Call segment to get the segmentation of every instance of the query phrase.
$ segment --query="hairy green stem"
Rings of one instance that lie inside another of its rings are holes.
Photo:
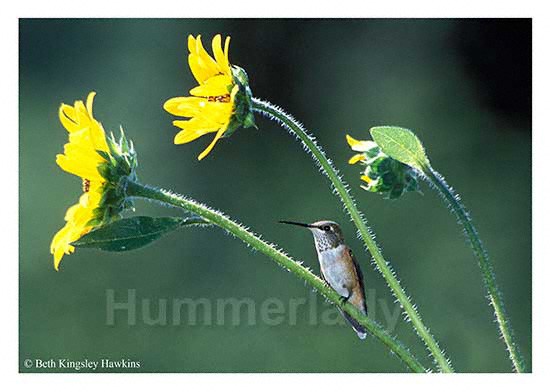
[[[306,149],[310,151],[324,173],[328,177],[358,230],[360,235],[371,254],[378,268],[395,296],[408,316],[420,338],[424,341],[428,350],[433,357],[437,365],[442,372],[453,372],[452,366],[439,346],[437,342],[423,322],[415,307],[401,286],[392,268],[382,255],[366,222],[359,211],[345,184],[328,158],[312,137],[299,122],[279,108],[267,102],[253,98],[253,110],[271,119],[276,121],[292,134],[296,135],[303,144]]]
[[[514,338],[513,332],[505,310],[503,297],[497,285],[495,276],[492,264],[475,228],[469,214],[461,202],[457,194],[448,186],[443,177],[429,166],[423,168],[423,174],[427,177],[427,181],[438,190],[442,197],[448,204],[457,217],[459,221],[464,227],[464,231],[472,247],[474,254],[478,258],[483,280],[488,293],[488,297],[496,315],[496,320],[507,349],[515,371],[518,372],[525,372],[525,366],[523,358]]]
[[[334,304],[339,306],[348,313],[384,344],[414,372],[426,372],[426,370],[401,342],[394,338],[374,321],[365,316],[349,303],[343,303],[339,294],[306,268],[272,245],[264,241],[248,230],[223,214],[195,201],[173,193],[130,181],[127,186],[127,194],[131,196],[154,200],[189,211],[200,216],[209,222],[218,226],[240,239],[254,249],[268,256],[278,264],[303,280]]]

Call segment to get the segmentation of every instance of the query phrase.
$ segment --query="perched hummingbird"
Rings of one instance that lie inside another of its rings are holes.
[[[339,294],[340,294],[345,302],[349,301],[353,305],[366,315],[367,311],[362,273],[349,247],[345,244],[342,231],[337,223],[330,221],[320,221],[310,224],[301,223],[289,221],[280,221],[280,223],[296,225],[308,228],[312,232],[314,239],[320,266],[321,276],[325,282]],[[338,308],[343,316],[351,325],[361,340],[367,337],[367,330],[349,315],[340,308]]]

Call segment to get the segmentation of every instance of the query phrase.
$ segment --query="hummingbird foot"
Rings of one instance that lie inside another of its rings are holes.
[[[351,293],[347,296],[341,296],[340,298],[341,304],[342,306],[346,304],[351,297],[352,294]]]

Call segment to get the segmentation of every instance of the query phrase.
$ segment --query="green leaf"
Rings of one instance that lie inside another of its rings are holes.
[[[83,236],[78,240],[71,244],[75,246],[85,248],[97,248],[105,251],[122,252],[137,249],[151,243],[165,234],[184,226],[198,224],[208,224],[208,222],[199,217],[184,218],[176,217],[164,217],[156,218],[145,216],[138,216],[119,220],[96,229]]]
[[[384,153],[394,159],[405,164],[420,170],[424,172],[427,167],[431,167],[429,161],[421,142],[413,132],[404,128],[388,126],[372,127],[370,132],[374,141],[376,142]]]

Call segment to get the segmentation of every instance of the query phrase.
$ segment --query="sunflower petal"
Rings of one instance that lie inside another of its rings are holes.
[[[64,155],[58,154],[56,157],[56,162],[59,167],[65,171],[69,173],[73,174],[82,178],[91,179],[102,179],[96,167],[89,164],[84,164],[80,161],[76,159],[70,159]]]
[[[184,130],[194,130],[209,129],[213,132],[221,128],[220,122],[211,121],[213,120],[209,117],[204,117],[194,117],[189,120],[174,120],[173,125],[178,127]]]
[[[195,38],[191,35],[189,35],[188,38],[188,49],[190,53],[194,53],[196,50],[196,42]]]
[[[352,150],[360,152],[364,152],[373,147],[373,143],[374,142],[370,141],[357,140],[352,137],[348,135],[346,135],[346,139]]]
[[[206,106],[206,99],[201,97],[177,97],[167,100],[164,104],[164,109],[171,114],[178,116],[187,117],[193,117],[199,114],[202,107]]]
[[[215,96],[221,96],[231,93],[229,88],[233,88],[231,78],[226,75],[217,75],[212,77],[211,77],[202,84],[190,90],[190,94],[196,96],[202,97]]]
[[[220,68],[216,62],[207,52],[202,45],[201,36],[199,35],[196,40],[196,53],[199,57],[199,64],[209,73],[209,77],[213,76],[220,72]]]
[[[217,34],[214,38],[212,42],[212,48],[214,55],[216,61],[219,67],[224,74],[229,75],[230,73],[229,64],[226,57],[224,52],[221,46],[221,35]]]
[[[366,158],[367,157],[363,154],[356,154],[350,158],[348,162],[350,164],[354,164],[362,160],[365,160]]]
[[[87,98],[86,104],[86,108],[88,112],[90,117],[93,118],[93,101],[96,94],[97,93],[93,91],[91,92],[90,92]]]
[[[200,64],[199,56],[195,53],[191,53],[188,57],[189,66],[193,75],[199,84],[203,83],[212,75],[207,69],[203,68]]]
[[[65,104],[62,104],[59,109],[59,119],[62,124],[67,131],[72,132],[79,130],[81,127],[76,121],[76,113],[73,107]]]
[[[223,135],[223,134],[225,131],[225,129],[220,129],[208,147],[198,156],[198,160],[200,161],[201,160],[208,155],[213,148],[217,142]]]
[[[369,177],[365,175],[363,175],[362,177],[361,175],[361,180],[365,181],[368,185],[373,180]]]
[[[204,129],[200,129],[182,130],[176,135],[174,140],[174,144],[183,144],[188,143],[195,140],[200,137],[208,133],[215,132],[218,130],[216,129],[210,129],[206,128]]]
[[[226,38],[224,48],[224,53],[225,59],[227,64],[229,64],[229,50],[230,36],[229,36],[227,37]]]

